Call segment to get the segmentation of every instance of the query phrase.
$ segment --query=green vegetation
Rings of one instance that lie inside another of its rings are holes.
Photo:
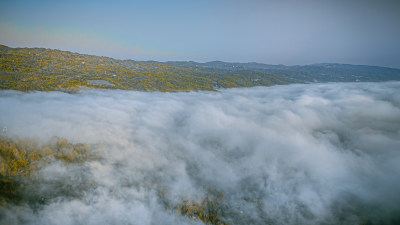
[[[400,80],[400,70],[391,68],[368,66],[360,66],[344,64],[318,64],[303,66],[272,65],[256,63],[229,63],[217,61],[205,63],[189,62],[169,62],[163,63],[152,61],[119,60],[110,58],[41,48],[11,48],[0,44],[0,89],[9,89],[23,91],[54,91],[77,92],[81,87],[112,89],[153,91],[171,92],[176,91],[192,91],[201,90],[214,91],[218,88],[251,87],[256,86],[266,86],[278,84],[320,82],[351,82],[366,81],[370,82],[396,80]]]
[[[189,201],[184,199],[181,204],[177,206],[177,209],[180,214],[191,218],[198,219],[202,220],[205,224],[220,225],[229,225],[223,221],[223,211],[221,206],[219,202],[224,199],[211,198],[207,197],[207,198],[200,200],[200,204],[194,201]]]
[[[37,173],[52,162],[58,161],[63,162],[65,166],[81,165],[85,162],[102,159],[91,151],[93,146],[86,144],[71,144],[66,139],[54,137],[51,141],[42,145],[31,139],[23,139],[11,138],[0,136],[0,207],[7,207],[7,205],[22,205],[27,204],[34,208],[39,207],[52,199],[56,199],[60,197],[75,198],[82,198],[87,191],[96,188],[97,184],[93,180],[85,179],[80,183],[75,186],[69,186],[68,181],[64,180],[55,181],[60,183],[48,183],[39,178]],[[207,197],[198,201],[189,201],[185,198],[173,204],[167,200],[168,196],[165,194],[159,194],[160,201],[164,203],[165,208],[171,210],[189,218],[202,221],[206,224],[221,225],[227,225],[223,220],[223,212],[221,204],[224,199],[223,194],[215,195],[207,195]]]
[[[22,91],[57,91],[76,92],[82,87],[113,89],[157,91],[179,91],[202,90],[215,91],[216,88],[249,87],[288,83],[288,80],[265,73],[248,70],[229,72],[225,70],[203,71],[190,68],[178,67],[156,62],[142,62],[130,60],[118,60],[110,58],[40,48],[10,48],[6,46],[0,45],[0,89],[10,89]]]
[[[0,137],[0,206],[5,204],[10,201],[16,203],[23,201],[37,203],[41,198],[32,194],[32,186],[35,184],[36,172],[47,165],[52,161],[59,160],[68,165],[73,164],[82,163],[86,161],[100,159],[96,155],[91,153],[91,146],[86,144],[71,144],[66,139],[60,138],[54,138],[48,143],[42,146],[33,140],[29,139],[13,139],[1,136]]]
[[[61,160],[67,163],[81,163],[89,159],[95,159],[89,154],[91,153],[90,146],[86,144],[70,144],[66,139],[60,138],[54,138],[47,146],[39,146],[39,144],[32,140],[28,139],[21,139],[13,140],[6,137],[0,136],[0,176],[10,178],[16,176],[28,176],[32,174],[37,167],[39,162],[44,162],[48,163],[53,159]]]

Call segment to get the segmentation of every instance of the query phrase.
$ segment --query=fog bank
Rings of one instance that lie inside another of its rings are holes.
[[[160,93],[121,91],[85,90],[77,94],[36,92],[24,93],[9,91],[0,91],[0,127],[7,126],[7,133],[2,135],[12,138],[31,138],[41,143],[48,142],[53,136],[62,137],[73,143],[95,144],[93,151],[102,158],[77,165],[54,161],[37,171],[31,191],[44,196],[45,201],[37,207],[24,203],[0,205],[0,224],[203,224],[200,220],[180,215],[174,206],[184,199],[199,201],[218,192],[223,222],[231,224],[395,224],[400,221],[400,82],[358,83],[306,84],[222,90],[218,92]]]

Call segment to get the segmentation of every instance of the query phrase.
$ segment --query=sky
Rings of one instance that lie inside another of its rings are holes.
[[[177,0],[166,1],[160,0],[136,1],[115,0],[111,1],[99,0],[80,1],[74,0],[67,1],[47,0],[0,0],[0,44],[12,47],[43,47],[111,57],[122,59],[170,61],[175,60],[191,60],[201,62],[217,60],[233,62],[256,62],[272,64],[298,65],[327,62],[385,66],[400,68],[400,1],[388,0],[339,0],[335,1],[319,0],[288,1],[268,0],[205,0],[199,1]]]

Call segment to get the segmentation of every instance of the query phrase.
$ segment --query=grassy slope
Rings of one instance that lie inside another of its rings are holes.
[[[247,70],[231,72],[223,70],[212,72],[208,72],[167,65],[162,63],[152,62],[142,62],[130,60],[117,60],[112,58],[81,54],[64,51],[39,48],[10,48],[6,46],[0,45],[0,89],[11,89],[23,91],[39,90],[40,91],[76,91],[81,87],[103,88],[131,90],[164,91],[215,90],[215,88],[249,87],[254,86],[262,86],[288,83],[288,80],[283,79],[276,76],[265,73],[251,71]],[[94,80],[103,80],[105,84],[98,85]]]

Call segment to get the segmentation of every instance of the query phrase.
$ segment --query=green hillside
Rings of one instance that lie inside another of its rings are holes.
[[[187,61],[165,63],[153,61],[118,60],[112,58],[40,48],[11,48],[0,44],[0,89],[10,89],[24,91],[56,91],[77,92],[81,87],[112,89],[134,90],[171,92],[176,91],[194,91],[201,90],[214,91],[219,88],[266,86],[278,84],[319,82],[374,82],[396,80],[400,80],[400,69],[371,66],[326,63],[301,66],[272,65],[257,63],[232,63],[217,61],[202,63]]]
[[[216,69],[212,71],[206,71],[169,65],[156,62],[144,62],[129,60],[119,60],[111,58],[40,48],[11,48],[0,44],[0,89],[10,89],[24,91],[64,91],[73,92],[77,91],[82,87],[113,89],[155,91],[176,91],[205,90],[214,91],[218,88],[247,87],[290,83],[289,79],[283,78],[263,72],[259,72],[251,70],[230,71],[221,69]]]

